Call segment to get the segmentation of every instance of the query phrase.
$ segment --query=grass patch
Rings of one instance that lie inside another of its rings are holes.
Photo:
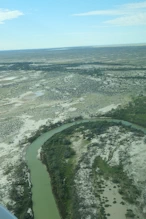
[[[119,119],[127,121],[140,125],[144,127],[146,127],[146,96],[138,96],[140,97],[133,98],[133,100],[128,104],[125,107],[117,109],[114,111],[110,113],[108,113],[108,116],[113,117],[111,118]]]

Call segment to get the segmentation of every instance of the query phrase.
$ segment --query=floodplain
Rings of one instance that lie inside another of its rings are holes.
[[[24,195],[23,185],[27,187],[26,179],[28,175],[28,170],[25,164],[25,154],[26,148],[30,146],[29,138],[44,126],[50,127],[58,123],[62,123],[68,119],[73,119],[79,117],[86,119],[97,117],[109,116],[115,118],[126,119],[144,126],[142,122],[145,117],[144,112],[145,109],[141,107],[142,110],[140,120],[136,117],[137,113],[131,114],[129,109],[137,108],[133,105],[127,105],[135,98],[141,97],[142,101],[138,105],[145,103],[146,87],[146,69],[145,58],[146,60],[145,46],[134,47],[130,46],[129,47],[99,48],[95,47],[69,48],[62,50],[52,49],[38,50],[8,51],[0,52],[0,148],[1,152],[0,157],[0,202],[18,215],[22,219],[29,215],[30,218],[33,218],[32,204],[30,200],[25,209],[20,208],[25,203],[21,202],[19,210],[14,208],[16,201],[12,199],[12,194],[16,193],[16,199]],[[122,158],[123,165],[122,170],[126,176],[133,180],[135,188],[141,188],[141,192],[138,198],[141,207],[138,211],[141,219],[145,218],[146,210],[144,206],[145,195],[144,186],[145,179],[144,175],[145,169],[145,147],[146,145],[145,136],[135,135],[130,131],[126,131],[120,127],[113,126],[99,136],[92,136],[91,143],[98,143],[102,141],[103,148],[96,155],[105,162],[108,162],[109,168],[115,165],[118,165]],[[137,211],[132,205],[131,210],[127,212],[126,203],[116,196],[119,201],[113,200],[112,194],[118,192],[110,180],[106,182],[103,173],[99,180],[104,182],[105,190],[100,194],[98,186],[95,193],[98,197],[106,199],[107,195],[109,196],[109,202],[118,202],[113,204],[109,203],[107,207],[103,206],[105,201],[96,200],[96,205],[100,207],[100,211],[94,209],[95,203],[92,203],[94,211],[85,212],[84,218],[96,218],[101,212],[101,218],[104,218],[105,213],[107,218],[115,218],[110,216],[114,212],[110,205],[117,206],[119,202],[125,203],[120,205],[121,211],[126,211],[121,219],[129,218]],[[80,158],[88,151],[88,145],[83,138],[83,134],[79,132],[75,132],[69,140],[76,154],[76,165],[80,162]],[[78,190],[81,187],[90,191],[89,185],[81,177],[86,176],[86,180],[90,175],[90,173],[84,174],[79,175],[75,175],[75,180]],[[85,190],[86,197],[81,198],[82,201],[90,199],[94,200],[94,195]],[[20,170],[17,170],[18,165],[24,168],[24,176],[20,176]],[[94,177],[92,184],[97,182],[97,186],[100,181]],[[111,185],[113,193],[107,190]],[[19,177],[24,179],[23,183],[20,183]],[[94,160],[90,158],[89,163],[93,164]],[[12,191],[13,185],[17,185],[16,189]],[[30,193],[31,187],[25,191]],[[124,114],[122,110],[126,106]],[[95,216],[91,214],[95,211]],[[97,170],[98,166],[96,166],[95,173]],[[82,206],[86,208],[81,201]],[[102,212],[103,208],[107,209]],[[86,132],[90,132],[89,128]]]

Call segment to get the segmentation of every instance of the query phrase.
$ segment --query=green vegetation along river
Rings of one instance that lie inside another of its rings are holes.
[[[139,126],[125,121],[112,119],[92,119],[88,120],[82,120],[62,125],[62,126],[55,128],[54,129],[43,134],[39,137],[28,147],[26,155],[26,160],[31,173],[32,191],[32,198],[33,204],[34,218],[37,219],[53,219],[51,218],[57,219],[61,218],[53,195],[52,192],[50,181],[47,170],[40,160],[37,159],[38,149],[50,138],[55,134],[60,132],[74,125],[88,122],[105,121],[119,123],[119,122],[126,126],[130,126],[135,129],[140,130],[146,133],[146,128],[141,127]]]

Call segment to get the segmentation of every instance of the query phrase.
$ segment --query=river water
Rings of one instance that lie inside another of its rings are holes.
[[[61,217],[58,210],[52,191],[50,181],[49,175],[45,167],[41,162],[41,161],[37,159],[38,149],[50,138],[55,134],[64,130],[74,125],[88,122],[105,121],[117,123],[121,122],[122,124],[126,126],[130,126],[135,129],[140,130],[146,133],[146,128],[141,127],[139,126],[125,121],[113,119],[92,119],[88,120],[81,120],[76,122],[68,123],[47,132],[43,134],[34,141],[28,148],[26,154],[26,160],[31,173],[31,181],[33,186],[32,189],[32,198],[33,204],[34,218],[37,219],[60,219]]]

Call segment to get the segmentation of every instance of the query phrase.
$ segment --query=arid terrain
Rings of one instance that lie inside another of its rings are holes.
[[[146,95],[146,66],[145,61],[146,55],[145,51],[146,47],[142,47],[96,48],[92,47],[86,48],[72,48],[61,50],[42,50],[10,51],[0,52],[0,152],[0,203],[6,206],[12,202],[10,195],[12,184],[15,180],[14,175],[15,168],[25,159],[25,150],[29,145],[27,138],[33,135],[41,126],[53,124],[70,118],[74,118],[80,116],[84,118],[90,118],[96,116],[103,116],[108,112],[118,107],[123,106],[129,102],[133,96]],[[135,185],[139,186],[139,181],[143,182],[146,180],[144,176],[145,171],[144,167],[146,162],[145,157],[146,153],[145,149],[144,136],[141,137],[135,136],[130,131],[126,132],[121,127],[108,128],[107,132],[99,136],[95,135],[91,142],[100,144],[103,138],[104,147],[96,152],[97,155],[109,162],[108,165],[118,165],[120,160],[122,160],[125,172],[134,179]],[[103,198],[108,196],[109,202],[112,203],[115,197],[117,201],[116,208],[122,208],[123,215],[125,215],[126,209],[126,205],[122,205],[118,206],[118,203],[122,201],[115,188],[110,180],[106,182],[102,179],[107,186],[113,188],[109,191],[105,189],[102,194]],[[78,137],[72,136],[71,140],[76,152],[77,159],[78,161],[82,153],[81,146],[83,142],[83,137],[81,133],[78,133]],[[84,185],[85,181],[82,177],[90,178],[90,172],[83,174],[79,172],[76,175],[76,181],[80,192],[80,187],[91,190],[88,186]],[[89,166],[92,166],[92,161],[95,157],[89,158]],[[107,213],[112,214],[113,208],[108,208]],[[87,153],[87,147],[85,146],[82,152]],[[83,191],[83,195],[88,194],[88,191]],[[141,212],[138,217],[142,219]],[[82,162],[80,165],[84,165],[84,160]],[[91,149],[89,154],[94,152]],[[110,152],[112,155],[109,161]],[[90,199],[94,199],[94,197],[88,197]],[[125,216],[122,217],[118,219],[124,219]],[[142,211],[146,212],[145,207]],[[92,196],[91,192],[88,196]],[[82,197],[83,201],[86,197]],[[133,209],[134,213],[137,210]]]

